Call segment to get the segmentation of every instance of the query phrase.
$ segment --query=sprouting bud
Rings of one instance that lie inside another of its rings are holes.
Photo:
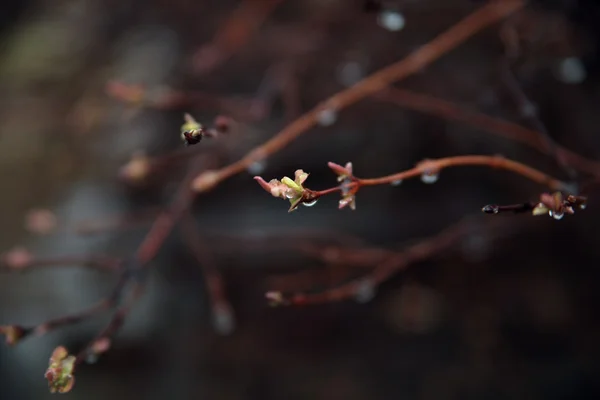
[[[32,253],[28,250],[22,247],[16,247],[3,254],[0,258],[0,266],[15,270],[19,270],[28,267],[31,263],[33,259]]]
[[[341,182],[349,178],[353,178],[353,166],[351,162],[347,162],[344,167],[338,164],[332,162],[328,162],[328,166],[337,176],[338,182]]]
[[[337,178],[338,182],[341,182],[341,192],[342,198],[339,202],[339,210],[349,206],[350,209],[355,210],[356,208],[355,196],[358,186],[352,185],[355,179],[353,173],[353,166],[351,162],[347,162],[343,167],[340,165],[329,161],[328,166],[338,176]]]
[[[273,196],[284,199],[289,200],[291,205],[289,210],[290,212],[296,209],[300,203],[306,200],[307,204],[314,203],[315,199],[305,198],[307,190],[303,185],[309,175],[309,174],[300,169],[295,171],[295,179],[293,180],[287,176],[282,178],[281,180],[273,179],[267,183],[260,175],[253,178],[259,183],[262,188]]]
[[[341,209],[345,208],[347,205],[352,210],[356,210],[356,203],[354,194],[350,194],[345,196],[339,201],[339,204],[338,208]]]
[[[12,346],[16,345],[19,341],[27,335],[27,331],[23,327],[16,325],[9,325],[7,326],[0,326],[0,334],[5,335],[5,341],[7,345]]]
[[[145,180],[149,174],[151,169],[151,162],[148,156],[143,151],[139,151],[134,153],[128,163],[124,165],[121,169],[119,174],[121,178],[128,182],[134,183],[138,183]]]
[[[73,374],[75,365],[76,357],[69,355],[67,349],[61,346],[56,348],[53,352],[49,362],[49,366],[45,373],[45,377],[48,381],[49,389],[51,393],[67,393],[73,388],[75,381]]]
[[[37,234],[44,235],[52,233],[55,229],[57,225],[57,218],[55,214],[51,211],[47,209],[31,209],[27,214],[25,218],[25,223],[26,229],[30,232]]]
[[[194,191],[198,193],[205,192],[213,188],[219,181],[220,177],[218,171],[210,170],[206,170],[198,175],[192,182],[192,187]]]
[[[270,291],[265,294],[265,297],[268,301],[269,305],[273,307],[278,306],[284,305],[285,301],[282,293],[278,291]]]
[[[195,145],[201,141],[206,132],[202,125],[195,120],[191,115],[186,113],[184,116],[185,123],[181,127],[181,137],[186,145]]]

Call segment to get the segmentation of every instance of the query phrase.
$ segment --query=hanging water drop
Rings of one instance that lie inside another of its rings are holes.
[[[309,202],[303,202],[302,204],[306,207],[310,207],[314,206],[317,202],[317,199],[314,200]]]
[[[424,172],[421,176],[421,181],[424,183],[428,184],[432,184],[436,182],[439,178],[439,174],[434,172]]]
[[[581,83],[586,79],[587,75],[586,68],[581,59],[574,57],[568,57],[563,60],[559,65],[557,71],[557,78],[564,83],[569,84],[577,84]]]
[[[585,210],[586,208],[586,204],[584,203],[582,204],[580,204],[579,207],[580,210]]]
[[[87,364],[96,364],[99,358],[98,354],[92,352],[87,355],[85,360]]]
[[[235,319],[232,312],[227,306],[223,308],[216,308],[213,315],[213,326],[216,332],[221,335],[226,336],[231,334],[235,329]]]
[[[263,173],[266,168],[266,161],[264,160],[259,160],[261,161],[256,161],[249,165],[247,169],[247,172],[252,175],[259,175]]]
[[[397,186],[401,185],[403,181],[402,179],[397,179],[399,180],[395,180],[390,183],[392,187],[393,186]]]
[[[398,31],[404,28],[405,24],[405,17],[401,13],[394,11],[390,10],[386,10],[379,13],[378,21],[379,25],[388,30],[393,32]]]
[[[360,283],[355,295],[355,301],[362,304],[370,302],[374,298],[376,293],[375,288],[373,284],[370,280],[365,280]]]
[[[339,82],[344,86],[349,87],[353,85],[359,81],[363,78],[364,74],[363,68],[359,62],[355,61],[349,61],[341,66],[338,71],[337,76]]]
[[[482,208],[482,212],[489,214],[497,214],[499,211],[499,207],[496,205],[487,205]]]
[[[327,108],[322,110],[318,113],[317,120],[318,124],[322,126],[330,126],[334,124],[336,122],[337,118],[337,113],[334,109],[330,108]]]
[[[549,212],[549,216],[555,219],[555,220],[559,220],[563,218],[564,214],[563,212],[556,211],[550,210]]]

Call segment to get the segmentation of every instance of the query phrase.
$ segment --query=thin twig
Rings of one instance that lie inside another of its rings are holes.
[[[417,72],[439,58],[465,41],[474,34],[525,6],[522,0],[502,0],[489,2],[402,60],[378,71],[349,88],[334,95],[288,125],[275,136],[261,145],[256,147],[239,160],[219,170],[206,172],[196,177],[192,184],[193,189],[197,192],[203,192],[211,189],[221,182],[241,172],[258,159],[266,157],[282,149],[317,124],[320,112],[325,109],[331,109],[337,112],[387,87],[391,84],[399,81]]]
[[[403,251],[391,256],[381,263],[369,274],[341,285],[316,293],[298,293],[287,296],[279,292],[270,292],[266,294],[268,298],[278,305],[303,305],[327,303],[341,301],[354,298],[367,287],[373,291],[382,283],[388,280],[399,271],[405,269],[411,264],[425,260],[451,247],[467,233],[469,232],[470,220],[466,219],[436,235],[418,242]]]
[[[392,103],[401,107],[437,116],[441,118],[462,122],[490,133],[504,137],[509,140],[523,144],[547,154],[551,154],[550,150],[542,141],[538,132],[508,121],[497,118],[475,111],[466,109],[450,102],[424,94],[402,89],[390,88],[377,94],[375,98]],[[586,158],[560,145],[556,145],[556,152],[574,167],[581,171],[600,177],[600,163]]]

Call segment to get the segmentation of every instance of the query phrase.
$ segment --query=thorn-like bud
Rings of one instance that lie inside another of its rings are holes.
[[[65,347],[59,346],[53,352],[50,358],[48,370],[46,370],[45,377],[48,381],[49,389],[51,393],[67,393],[73,388],[75,381],[73,374],[75,366],[76,357],[69,354]]]

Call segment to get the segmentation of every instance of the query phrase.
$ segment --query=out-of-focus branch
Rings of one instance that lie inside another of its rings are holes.
[[[207,171],[197,176],[192,185],[193,190],[199,193],[210,190],[219,183],[247,169],[249,165],[282,149],[318,123],[320,113],[324,110],[338,112],[366,97],[382,90],[391,84],[412,75],[454,48],[479,31],[509,15],[524,6],[524,2],[520,0],[502,0],[489,2],[402,60],[378,71],[349,88],[334,95],[288,125],[271,139],[250,151],[246,156],[236,162],[216,171]]]
[[[375,98],[409,109],[464,123],[480,129],[487,132],[501,136],[509,140],[523,144],[548,154],[552,154],[552,149],[540,136],[539,132],[529,129],[514,123],[480,113],[476,111],[468,110],[450,102],[427,95],[403,89],[391,88],[376,95]],[[600,177],[600,163],[586,158],[559,145],[554,145],[555,150],[559,156],[564,158],[569,164],[581,171]]]
[[[229,17],[219,28],[211,42],[205,45],[198,50],[194,56],[194,69],[196,73],[204,75],[213,71],[220,65],[228,59],[246,43],[274,10],[284,0],[243,0],[238,7],[231,13]]]

